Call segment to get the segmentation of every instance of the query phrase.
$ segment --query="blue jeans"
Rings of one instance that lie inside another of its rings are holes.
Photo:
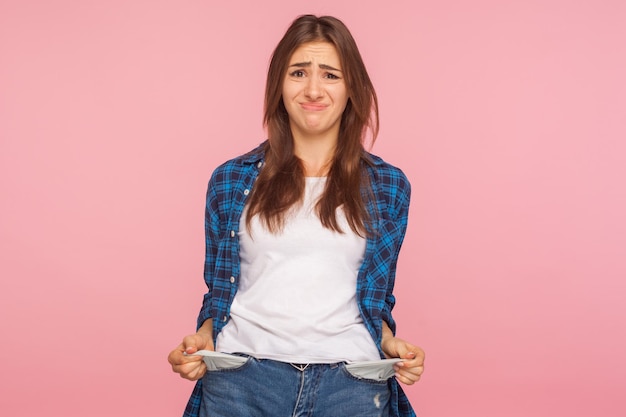
[[[379,381],[355,377],[346,370],[343,363],[298,365],[249,357],[244,364],[233,369],[222,369],[207,372],[203,379],[203,391],[201,417],[388,417],[390,392],[387,380]]]

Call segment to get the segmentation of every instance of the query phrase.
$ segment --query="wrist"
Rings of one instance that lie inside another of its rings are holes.
[[[212,338],[213,327],[212,320],[213,319],[208,319],[201,325],[203,326],[199,327],[196,333],[199,335],[205,336],[206,335]]]
[[[393,341],[394,337],[393,333],[388,326],[386,322],[383,321],[383,325],[381,343],[381,348],[384,354],[389,357],[393,357],[394,353],[389,345]]]
[[[202,342],[200,342],[204,345],[204,349],[213,350],[213,332],[212,319],[207,319],[203,324],[197,331],[196,334],[197,337],[201,338]]]

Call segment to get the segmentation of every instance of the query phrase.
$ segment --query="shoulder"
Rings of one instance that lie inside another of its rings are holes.
[[[410,204],[411,190],[411,186],[407,177],[401,169],[385,161],[381,158],[372,154],[366,154],[365,157],[367,169],[369,173],[369,184],[372,193],[375,198],[376,204],[379,212],[384,213],[391,218],[405,218],[408,212],[408,208]]]
[[[410,194],[411,187],[410,182],[404,172],[399,168],[385,161],[380,157],[366,152],[365,155],[366,164],[373,187],[380,186],[384,192],[396,194]]]
[[[258,146],[246,153],[228,160],[220,165],[213,171],[212,180],[225,179],[233,179],[241,175],[250,169],[259,166],[263,162],[265,154],[265,141]]]
[[[245,154],[240,155],[225,162],[218,166],[213,172],[210,178],[207,191],[207,198],[211,200],[226,200],[231,199],[236,192],[245,188],[250,185],[264,160],[264,143]]]

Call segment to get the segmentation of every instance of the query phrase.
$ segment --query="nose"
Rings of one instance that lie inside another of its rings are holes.
[[[312,76],[307,79],[307,81],[304,92],[306,97],[311,100],[317,100],[323,96],[323,89],[320,81],[318,77]]]

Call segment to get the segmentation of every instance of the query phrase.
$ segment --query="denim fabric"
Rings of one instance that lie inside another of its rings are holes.
[[[358,378],[347,372],[344,363],[300,365],[303,371],[291,364],[269,360],[261,360],[250,357],[246,363],[238,368],[207,372],[203,379],[200,417],[388,417],[390,392],[387,380],[379,381]]]

